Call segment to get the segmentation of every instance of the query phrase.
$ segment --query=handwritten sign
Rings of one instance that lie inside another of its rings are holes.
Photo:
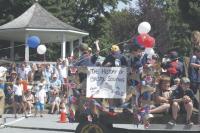
[[[126,92],[127,76],[127,72],[126,68],[116,67],[88,67],[87,82],[87,84],[86,97],[101,98],[125,98],[126,96]]]

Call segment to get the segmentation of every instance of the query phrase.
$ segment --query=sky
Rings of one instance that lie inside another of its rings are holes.
[[[121,10],[125,8],[129,8],[129,6],[135,6],[135,3],[138,1],[136,0],[132,0],[130,4],[126,5],[124,3],[120,2],[119,3],[117,9],[118,10],[120,11]]]

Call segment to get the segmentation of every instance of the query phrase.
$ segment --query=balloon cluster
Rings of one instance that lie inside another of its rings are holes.
[[[30,36],[27,40],[27,45],[31,48],[37,48],[37,53],[41,55],[46,53],[47,48],[45,47],[47,46],[40,44],[42,45],[39,45],[41,42],[39,37],[37,36]]]
[[[149,55],[152,55],[156,53],[154,51],[153,48],[155,44],[155,38],[149,35],[148,33],[149,33],[151,29],[151,24],[150,26],[149,22],[141,22],[138,27],[138,33],[140,34],[135,37],[132,37],[131,41],[131,45],[137,45],[141,46],[145,48],[145,53]]]

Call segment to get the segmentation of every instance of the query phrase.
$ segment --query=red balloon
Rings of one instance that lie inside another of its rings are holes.
[[[147,34],[141,34],[137,36],[137,41],[140,45],[144,46],[145,42],[146,42],[149,35]]]
[[[147,34],[141,34],[137,36],[137,41],[138,43],[146,48],[152,48],[153,47],[155,43],[155,39],[149,35]]]
[[[154,47],[155,41],[155,39],[153,37],[149,36],[144,43],[144,47],[146,48],[150,48]]]

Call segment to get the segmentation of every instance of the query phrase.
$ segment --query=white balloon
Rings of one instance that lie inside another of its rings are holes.
[[[148,56],[148,58],[152,58],[153,55],[155,55],[155,52],[153,48],[145,48],[145,51],[144,51]]]
[[[138,27],[138,33],[140,34],[145,33],[149,33],[151,29],[151,24],[150,26],[149,22],[145,22],[145,21],[141,23],[140,23]]]
[[[41,55],[44,54],[45,54],[46,50],[47,50],[45,45],[39,45],[37,48],[37,53]]]

